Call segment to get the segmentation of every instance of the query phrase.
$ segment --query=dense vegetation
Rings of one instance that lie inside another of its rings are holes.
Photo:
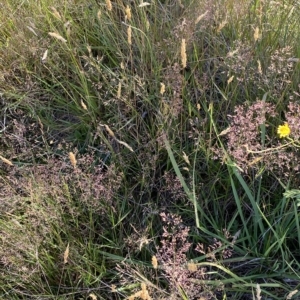
[[[300,265],[299,257],[300,237],[299,219],[300,109],[299,57],[300,51],[299,3],[294,1],[232,0],[155,0],[142,2],[138,0],[62,0],[4,0],[0,5],[0,293],[1,299],[252,299],[299,299]]]

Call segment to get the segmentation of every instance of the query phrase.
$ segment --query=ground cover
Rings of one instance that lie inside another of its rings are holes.
[[[238,1],[198,0],[124,1],[42,0],[37,2],[5,0],[0,6],[0,299],[297,299],[299,295],[299,257],[300,235],[299,221],[300,105],[299,63],[299,5],[293,1]]]

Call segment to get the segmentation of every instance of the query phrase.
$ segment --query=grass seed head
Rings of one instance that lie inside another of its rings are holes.
[[[81,98],[81,105],[84,110],[87,110],[87,106],[86,105]]]
[[[13,166],[13,163],[9,160],[1,156],[0,155],[0,159],[5,163],[11,166]]]
[[[58,40],[65,43],[67,42],[67,40],[63,38],[60,34],[53,32],[49,32],[48,34],[52,37],[53,37]]]
[[[150,27],[150,23],[148,19],[146,19],[146,30],[149,31]]]
[[[156,256],[154,256],[156,255],[152,256],[152,258],[151,262],[154,269],[157,269],[158,265],[158,262]]]
[[[197,265],[195,263],[191,262],[187,264],[187,267],[190,272],[196,272],[198,269]]]
[[[261,34],[258,27],[256,27],[254,33],[254,38],[255,42],[261,39]]]
[[[66,33],[67,37],[70,37],[71,31],[71,25],[70,21],[67,21],[64,25],[65,30],[66,28]]]
[[[101,18],[101,10],[99,9],[97,13],[97,17],[99,21]]]
[[[48,54],[48,48],[44,53],[42,58],[42,62],[45,62],[47,58]]]
[[[126,19],[130,21],[132,16],[131,14],[131,10],[129,6],[127,5],[125,9],[125,13]]]
[[[122,87],[121,80],[118,84],[117,97],[119,100],[121,97],[121,91]]]
[[[160,89],[160,93],[162,96],[165,92],[165,84],[164,83],[160,83],[161,87]]]
[[[110,0],[106,0],[106,6],[108,11],[111,11],[112,9],[112,4]]]
[[[207,9],[207,11],[198,17],[195,21],[195,26],[197,24],[207,15],[209,11]]]
[[[183,158],[185,162],[189,165],[191,165],[189,159],[189,158],[183,150]]]
[[[186,46],[186,42],[185,39],[182,39],[181,48],[181,59],[182,67],[185,68],[186,68],[187,64]]]
[[[76,168],[77,161],[74,153],[73,152],[69,152],[69,158],[71,163],[74,168]]]
[[[225,20],[222,21],[219,25],[217,29],[217,33],[220,33],[222,29],[226,26],[227,22],[226,18]]]
[[[128,44],[131,45],[132,45],[132,30],[130,26],[129,26],[127,30],[127,36]]]
[[[104,125],[104,126],[108,133],[111,137],[115,138],[115,134],[114,133],[110,128],[108,125]]]
[[[296,290],[292,291],[287,295],[286,299],[288,300],[292,299],[293,296],[298,293],[298,292],[297,288]]]
[[[261,300],[261,289],[259,284],[257,282],[256,289],[256,298],[257,300]]]
[[[262,69],[260,60],[257,60],[258,66],[258,71],[261,76],[262,74]]]
[[[97,300],[97,296],[93,293],[89,294],[89,296],[91,299],[92,300]]]
[[[60,20],[62,20],[60,13],[57,11],[55,7],[51,7],[52,12],[55,17]]]
[[[68,261],[69,253],[69,242],[64,253],[64,263],[65,265]]]
[[[138,7],[143,7],[151,5],[149,2],[142,2],[141,5],[140,3]]]
[[[227,80],[227,84],[229,84],[233,81],[234,77],[234,75],[232,76]]]

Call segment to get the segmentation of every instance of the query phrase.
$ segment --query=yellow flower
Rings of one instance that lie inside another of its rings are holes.
[[[285,122],[284,125],[282,125],[278,126],[277,133],[278,133],[280,138],[286,137],[289,136],[291,131],[287,122]]]

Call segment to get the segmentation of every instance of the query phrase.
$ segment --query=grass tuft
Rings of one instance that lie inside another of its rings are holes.
[[[163,1],[73,1],[42,0],[38,2],[5,0],[0,6],[0,196],[1,200],[0,219],[0,299],[226,299],[299,299],[299,253],[300,239],[299,214],[300,116],[299,65],[299,5],[293,1],[278,2],[270,1],[167,0]]]

